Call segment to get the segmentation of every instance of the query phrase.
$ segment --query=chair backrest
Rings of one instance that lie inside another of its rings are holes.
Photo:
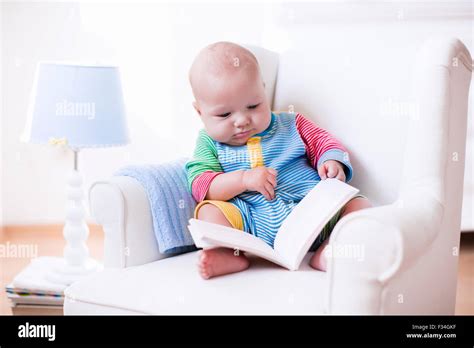
[[[273,106],[274,96],[275,89],[278,69],[278,65],[279,57],[277,53],[271,51],[258,46],[255,46],[243,44],[243,46],[249,50],[254,54],[256,58],[259,63],[263,79],[265,83],[265,88],[266,94],[270,104]]]
[[[360,189],[375,205],[388,204],[397,200],[397,210],[410,215],[410,223],[420,228],[418,235],[403,246],[405,266],[417,259],[416,267],[408,267],[385,291],[415,299],[402,309],[398,302],[387,302],[387,313],[405,313],[454,314],[458,255],[466,148],[468,96],[472,72],[472,58],[463,43],[458,39],[437,37],[427,41],[416,51],[407,46],[360,47],[349,40],[343,44],[328,40],[325,47],[302,37],[303,42],[279,56],[273,110],[293,110],[304,114],[337,137],[348,149],[354,169],[354,177],[351,184]],[[417,276],[417,286],[406,288],[407,280]],[[441,274],[443,281],[437,283],[435,292],[430,290]],[[355,50],[351,52],[349,63],[345,62],[350,46]],[[402,60],[402,69],[392,55]],[[404,50],[402,54],[394,54],[394,50]],[[416,259],[422,252],[425,257]],[[425,292],[420,301],[420,292]]]
[[[414,151],[421,156],[424,152],[434,154],[435,158],[442,161],[446,160],[445,153],[435,152],[440,150],[436,143],[437,139],[442,139],[448,130],[426,128],[425,133],[431,132],[431,136],[422,136],[429,144],[420,144],[417,133],[411,133],[411,139],[407,139],[410,122],[420,120],[420,113],[433,111],[433,108],[420,110],[421,105],[415,93],[407,99],[406,91],[412,84],[412,77],[424,68],[423,64],[433,64],[432,60],[441,61],[449,67],[453,46],[466,57],[470,57],[468,51],[459,40],[438,40],[435,48],[432,42],[420,52],[426,57],[426,51],[435,56],[430,60],[411,63],[412,69],[391,68],[397,61],[391,61],[390,49],[385,50],[375,47],[350,51],[350,60],[346,62],[348,46],[337,43],[326,42],[325,46],[306,39],[304,47],[296,46],[280,55],[274,102],[274,110],[286,110],[293,109],[312,119],[317,125],[327,130],[340,140],[347,147],[354,170],[354,177],[351,184],[357,187],[377,205],[391,203],[397,199],[402,181],[406,145],[410,147],[407,152]],[[449,129],[449,137],[459,139],[462,144],[466,136],[465,122],[467,110],[467,98],[471,71],[465,66],[459,73],[458,83],[447,85],[444,76],[428,79],[433,88],[427,92],[434,98],[442,99],[438,107],[443,108],[446,96],[438,93],[442,91],[456,95],[459,106],[446,111],[457,115],[442,116],[445,109],[439,109],[437,125],[445,124],[448,117],[456,117],[464,128]],[[407,49],[407,62],[412,62],[416,53]],[[410,165],[424,166],[424,158],[419,158],[417,162],[410,161]],[[421,118],[432,123],[428,114]],[[406,168],[406,173],[417,168]],[[458,151],[464,157],[464,148]]]

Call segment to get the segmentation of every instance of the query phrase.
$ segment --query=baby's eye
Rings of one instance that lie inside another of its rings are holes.
[[[218,117],[226,117],[230,115],[232,113],[229,112],[227,113],[216,115]]]
[[[252,105],[248,106],[248,109],[253,109],[257,108],[260,104],[254,104],[256,105]]]

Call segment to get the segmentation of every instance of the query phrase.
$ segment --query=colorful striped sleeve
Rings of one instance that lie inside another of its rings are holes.
[[[312,166],[316,169],[327,160],[336,160],[343,164],[346,177],[346,182],[349,182],[352,178],[353,169],[349,159],[349,154],[343,145],[328,132],[325,130],[316,126],[312,121],[306,118],[302,114],[297,114],[295,119],[297,129],[306,147],[306,152]]]
[[[202,129],[199,133],[193,157],[186,165],[188,189],[192,194],[194,198],[197,202],[203,201],[205,197],[212,181],[216,176],[223,173],[221,165],[219,161],[216,147],[212,138]]]

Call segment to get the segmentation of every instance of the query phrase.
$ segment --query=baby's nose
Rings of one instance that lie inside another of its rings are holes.
[[[237,115],[237,116],[234,122],[234,126],[238,128],[248,125],[250,123],[250,119],[246,116],[241,114],[242,115]]]

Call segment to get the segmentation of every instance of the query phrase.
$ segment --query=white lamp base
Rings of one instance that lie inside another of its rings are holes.
[[[83,202],[84,196],[82,188],[82,178],[80,174],[77,170],[77,151],[74,151],[75,168],[71,173],[68,182],[68,186],[67,195],[69,204],[66,210],[66,221],[63,232],[66,241],[66,245],[64,249],[64,258],[56,258],[50,272],[46,275],[45,279],[53,283],[68,285],[87,275],[97,271],[101,268],[98,262],[89,257],[89,252],[86,243],[89,232],[87,225],[84,218],[85,212]]]
[[[67,286],[80,279],[92,273],[102,270],[103,266],[94,259],[90,258],[86,260],[83,266],[69,266],[64,258],[51,258],[51,270],[45,275],[45,279],[50,282]]]
[[[102,264],[88,258],[87,267],[81,269],[68,267],[65,259],[60,257],[42,256],[31,260],[30,264],[19,273],[14,279],[12,283],[13,287],[21,289],[26,289],[35,292],[40,292],[58,294],[62,294],[67,287],[74,282],[96,271],[100,271],[103,267]]]
[[[41,257],[34,260],[24,276],[26,282],[22,282],[34,289],[35,283],[38,289],[46,289],[50,286],[52,289],[61,290],[80,279],[103,268],[97,261],[89,257],[89,252],[86,243],[89,233],[89,229],[84,218],[85,212],[83,201],[84,197],[82,186],[82,178],[77,169],[77,162],[78,152],[74,149],[74,169],[71,173],[68,182],[67,194],[68,202],[66,212],[66,219],[63,233],[66,243],[64,250],[64,257]],[[21,284],[22,280],[16,280]]]

